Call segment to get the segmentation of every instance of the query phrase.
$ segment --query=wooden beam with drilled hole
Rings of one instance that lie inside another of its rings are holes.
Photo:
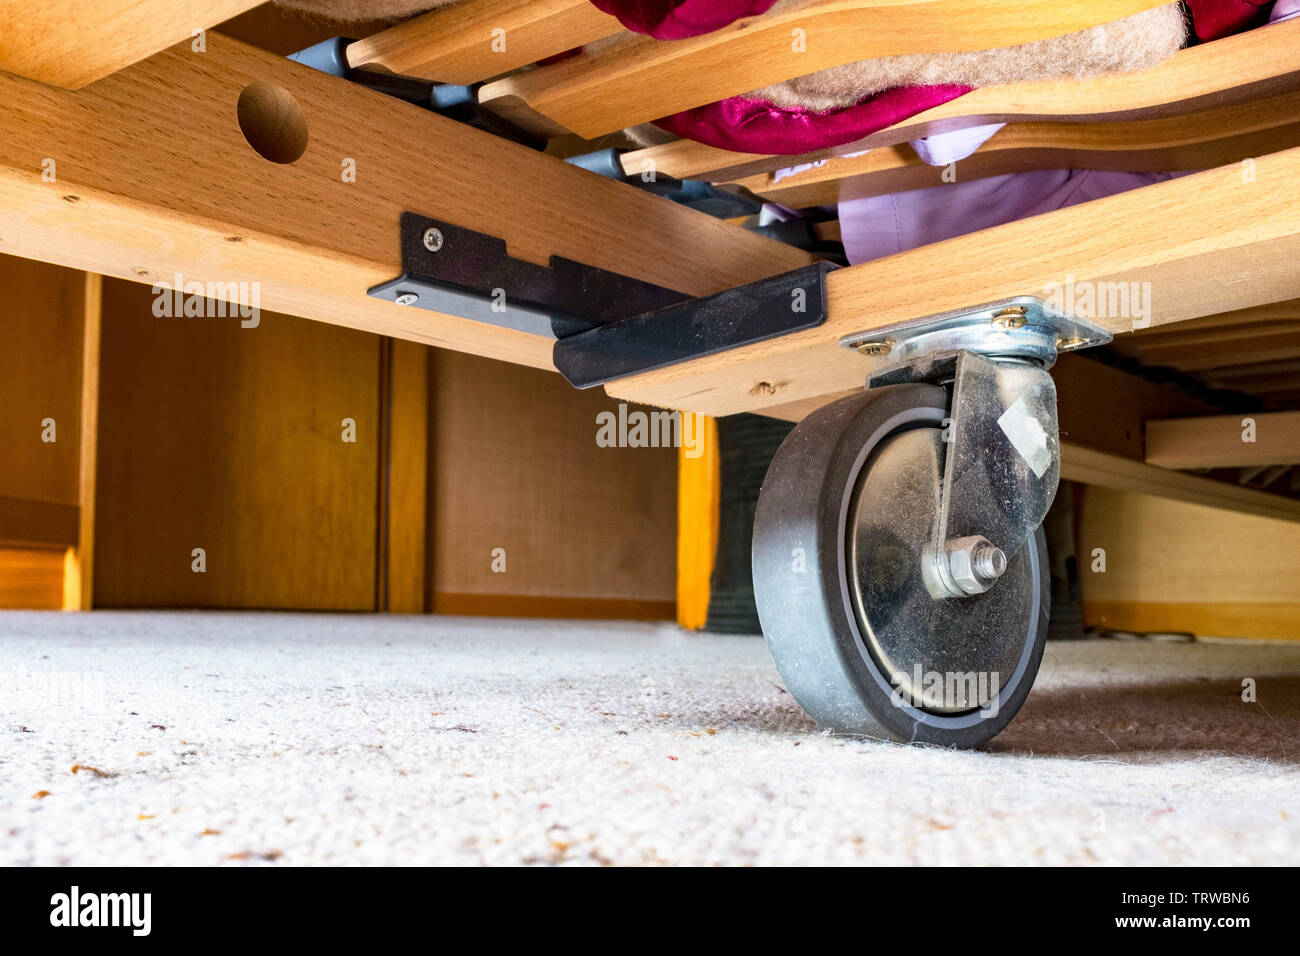
[[[1300,411],[1278,412],[1150,420],[1146,424],[1146,463],[1169,469],[1232,468],[1300,464]]]
[[[383,68],[392,72],[446,83],[467,84],[482,81],[620,32],[623,28],[617,19],[601,11],[587,0],[477,0],[436,9],[352,43],[346,51],[350,67]]]
[[[211,33],[203,55],[182,44],[73,93],[0,73],[0,251],[142,282],[170,284],[178,274],[201,283],[257,283],[262,308],[545,368],[551,367],[551,342],[539,336],[369,298],[365,289],[400,273],[399,215],[408,210],[502,237],[513,255],[543,264],[552,253],[700,296],[808,264],[808,254],[413,106]],[[263,148],[282,158],[302,149],[294,162],[275,163],[258,154],[241,131],[240,96],[245,99],[245,122]]]
[[[1086,4],[1064,4],[1050,0],[802,0],[700,36],[668,42],[630,33],[624,41],[550,66],[504,78],[482,88],[480,100],[489,105],[497,98],[513,98],[561,127],[589,138],[830,67],[876,57],[913,53],[963,52],[1015,45],[1082,30],[1161,5],[1163,0],[1095,0]]]
[[[77,89],[181,41],[194,39],[195,34],[259,5],[263,0],[97,0],[92,5],[82,0],[0,0],[0,70],[66,89]]]
[[[1300,89],[1300,58],[1293,52],[1300,47],[1300,20],[1292,20],[1184,49],[1164,63],[1143,72],[1078,80],[1051,80],[985,87],[921,113],[853,143],[794,156],[774,156],[729,151],[684,139],[627,153],[622,159],[628,172],[640,171],[644,162],[651,161],[659,172],[679,178],[704,178],[720,183],[872,148],[895,145],[940,132],[991,123],[1087,123],[1150,120],[1222,108]]]

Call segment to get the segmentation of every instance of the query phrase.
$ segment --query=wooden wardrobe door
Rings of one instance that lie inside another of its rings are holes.
[[[95,603],[97,607],[145,606],[368,610],[376,607],[376,539],[379,461],[380,339],[373,335],[264,311],[256,327],[245,328],[238,317],[156,317],[151,286],[108,279],[104,287]],[[355,422],[355,441],[345,441],[345,418]],[[197,572],[195,549],[203,549],[204,570]]]

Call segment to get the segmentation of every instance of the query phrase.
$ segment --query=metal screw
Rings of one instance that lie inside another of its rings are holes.
[[[408,306],[418,302],[419,296],[416,292],[398,292],[394,300],[395,304],[403,306]]]
[[[422,239],[423,245],[428,251],[436,253],[442,248],[444,240],[442,232],[436,228],[429,228],[424,233]]]
[[[895,345],[894,340],[890,339],[876,341],[870,341],[855,343],[853,347],[861,354],[871,356],[881,356],[889,354],[893,349]]]
[[[993,315],[992,324],[996,327],[1003,330],[1012,330],[1024,327],[1027,321],[1027,306],[1014,306],[1000,310]]]
[[[1007,569],[1007,560],[1005,554],[1001,549],[991,544],[986,544],[976,548],[973,558],[973,566],[977,574],[984,578],[999,578]]]
[[[1084,339],[1075,337],[1077,338],[1057,338],[1056,345],[1058,351],[1064,351],[1078,348],[1086,344]]]

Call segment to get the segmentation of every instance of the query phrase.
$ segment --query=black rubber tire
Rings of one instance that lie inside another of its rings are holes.
[[[773,458],[760,493],[755,520],[752,556],[755,597],[765,638],[788,692],[820,726],[841,734],[967,748],[983,746],[1008,724],[1023,703],[1037,673],[1046,637],[1050,603],[1050,582],[1043,529],[1014,559],[1031,561],[1030,578],[1039,593],[1025,624],[1027,637],[1014,674],[1001,688],[995,714],[978,711],[946,715],[923,711],[895,699],[890,682],[868,651],[859,634],[846,580],[844,516],[862,470],[870,466],[871,452],[888,436],[910,428],[941,426],[948,404],[944,388],[911,384],[872,389],[821,408],[796,426]],[[792,556],[798,548],[803,550],[804,573],[793,573]]]

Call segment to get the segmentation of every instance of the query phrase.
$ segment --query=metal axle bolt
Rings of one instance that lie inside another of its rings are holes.
[[[436,253],[442,248],[444,241],[443,235],[439,229],[435,228],[429,228],[423,233],[422,242],[424,246],[428,251]]]
[[[973,556],[972,564],[977,574],[981,577],[990,579],[1000,577],[1007,569],[1007,560],[1005,554],[1001,549],[991,544],[976,546]]]
[[[1005,553],[982,535],[972,535],[948,541],[945,547],[937,553],[933,552],[931,581],[927,581],[927,588],[934,597],[958,597],[980,594],[989,589],[1006,570],[1008,562]]]

